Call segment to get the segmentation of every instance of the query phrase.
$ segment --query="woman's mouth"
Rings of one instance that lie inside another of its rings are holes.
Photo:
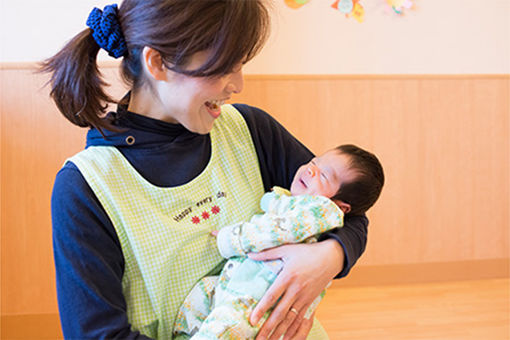
[[[205,105],[210,115],[215,119],[219,117],[221,113],[221,106],[224,105],[225,101],[226,100],[213,100],[205,102]]]

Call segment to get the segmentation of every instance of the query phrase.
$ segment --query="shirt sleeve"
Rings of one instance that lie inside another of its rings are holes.
[[[293,177],[299,166],[309,161],[314,155],[301,143],[271,116],[262,110],[254,107],[242,104],[233,105],[241,112],[248,126],[256,149],[265,190],[267,191],[274,186],[289,188]],[[344,251],[345,257],[343,270],[338,274],[337,279],[346,276],[365,250],[367,240],[368,220],[365,216],[346,216],[344,220],[344,227],[334,229],[320,236],[319,241],[332,238],[339,242]]]
[[[122,292],[122,278],[124,267],[124,262],[120,244],[113,226],[94,194],[74,164],[68,162],[57,175],[53,190],[51,204],[52,214],[54,257],[56,272],[57,293],[59,310],[64,337],[76,339],[149,339],[138,332],[132,332],[127,318],[126,305]]]
[[[270,191],[271,187],[278,186],[289,189],[294,175],[297,170],[302,164],[306,163],[314,157],[313,153],[293,136],[280,124],[275,119],[265,112],[257,108],[241,104],[234,104],[235,108],[242,114],[248,126],[255,147],[259,162],[265,192]]]
[[[368,220],[366,216],[350,216],[348,215],[344,217],[344,227],[340,228],[336,228],[319,236],[319,242],[330,238],[337,240],[344,250],[345,259],[344,260],[344,266],[342,270],[336,277],[337,278],[345,277],[363,253],[365,249],[367,241],[368,225]]]

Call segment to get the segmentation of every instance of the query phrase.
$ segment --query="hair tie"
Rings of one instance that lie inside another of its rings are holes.
[[[103,11],[97,8],[94,8],[89,15],[86,25],[91,28],[93,38],[100,47],[107,51],[109,55],[118,58],[124,55],[127,51],[126,43],[117,17],[117,4],[105,6]]]

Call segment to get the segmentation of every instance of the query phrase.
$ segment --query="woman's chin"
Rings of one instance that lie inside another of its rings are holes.
[[[210,122],[202,122],[199,124],[183,124],[187,130],[188,130],[194,133],[204,135],[209,134],[213,127],[214,121]]]

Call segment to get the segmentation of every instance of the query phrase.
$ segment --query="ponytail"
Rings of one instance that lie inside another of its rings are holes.
[[[61,113],[72,123],[81,127],[95,127],[103,134],[103,129],[118,131],[119,129],[112,126],[110,122],[104,118],[109,103],[117,103],[104,91],[104,87],[108,85],[103,79],[97,66],[96,60],[100,47],[108,50],[110,55],[118,58],[125,54],[127,50],[117,19],[117,5],[105,6],[104,12],[96,8],[91,13],[87,21],[88,28],[81,32],[65,45],[59,53],[43,62],[40,68],[41,72],[50,73],[51,77],[49,81],[51,88],[50,96],[52,97]]]
[[[116,103],[103,89],[107,85],[101,76],[96,63],[99,47],[92,36],[91,30],[87,28],[72,39],[59,53],[43,62],[39,71],[52,74],[49,82],[51,89],[50,95],[55,102],[60,112],[72,123],[81,127],[93,127],[102,132],[103,128],[112,129],[112,125],[103,118],[109,103]]]

